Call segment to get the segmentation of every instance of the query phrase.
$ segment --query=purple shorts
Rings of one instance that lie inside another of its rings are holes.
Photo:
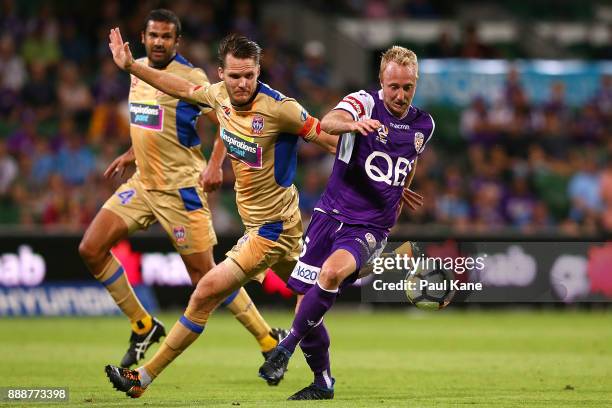
[[[341,285],[341,289],[353,283],[357,278],[359,269],[374,257],[380,255],[386,244],[388,233],[386,229],[378,229],[361,225],[343,223],[326,214],[319,211],[315,211],[306,232],[300,257],[286,285],[299,294],[305,294],[314,284],[318,278],[321,267],[327,258],[338,249],[344,249],[351,253],[356,261],[357,267],[353,274],[344,280]]]

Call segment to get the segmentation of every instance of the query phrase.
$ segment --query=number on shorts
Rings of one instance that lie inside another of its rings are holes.
[[[132,189],[130,189],[117,194],[121,201],[121,204],[124,205],[128,203],[130,203],[129,202],[135,194],[135,191]]]

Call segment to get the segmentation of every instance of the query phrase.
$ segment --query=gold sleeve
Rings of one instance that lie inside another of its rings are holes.
[[[206,82],[197,84],[192,94],[190,99],[204,110],[207,109],[215,109],[215,93],[218,87]]]
[[[302,137],[307,141],[311,141],[317,138],[320,133],[320,123],[318,119],[310,115],[295,99],[288,98],[280,102],[279,111],[280,130],[297,136]]]
[[[211,86],[207,76],[203,70],[199,68],[195,68],[190,71],[187,79],[195,85],[200,86]],[[212,104],[206,103],[202,103],[197,100],[195,100],[203,113],[207,113],[213,110]]]

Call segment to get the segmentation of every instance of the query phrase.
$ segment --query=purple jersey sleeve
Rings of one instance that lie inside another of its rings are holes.
[[[364,118],[371,118],[372,112],[375,105],[375,101],[370,94],[362,90],[357,92],[352,93],[344,97],[334,109],[344,110],[350,113],[355,121],[358,121]]]

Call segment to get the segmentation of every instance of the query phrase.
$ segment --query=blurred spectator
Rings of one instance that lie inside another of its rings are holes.
[[[602,171],[600,179],[599,192],[603,206],[602,217],[602,225],[605,230],[612,233],[612,159],[608,158],[605,169]],[[609,144],[608,152],[612,151],[612,143]]]
[[[542,201],[535,201],[533,206],[532,213],[532,218],[530,222],[523,225],[523,231],[528,232],[548,231],[551,228],[555,226],[554,221],[550,214],[548,206]]]
[[[509,101],[515,101],[519,99],[523,99],[525,96],[525,92],[521,82],[519,70],[516,66],[511,66],[506,77],[506,81],[504,85],[503,94],[504,98]]]
[[[113,143],[103,143],[100,148],[96,156],[94,168],[93,172],[97,175],[103,175],[105,171],[108,167],[123,151],[119,151],[119,146]],[[132,168],[127,168],[125,171],[124,178],[128,178],[133,173],[134,169]]]
[[[59,80],[57,86],[57,94],[62,114],[74,116],[77,120],[86,119],[93,105],[93,99],[90,91],[88,87],[81,79],[77,66],[72,62],[66,62],[60,66],[59,73]]]
[[[19,95],[27,77],[24,63],[21,57],[15,53],[15,49],[13,37],[8,34],[0,35],[0,118],[4,117],[10,121],[14,120],[17,113],[17,107],[19,103]]]
[[[444,224],[451,225],[464,224],[468,222],[469,216],[469,205],[465,197],[465,187],[459,169],[455,166],[450,166],[446,169],[445,180],[445,188],[440,195],[436,197],[436,219]]]
[[[586,103],[577,113],[577,118],[572,121],[573,125],[573,131],[574,141],[579,144],[584,144],[599,145],[604,141],[605,133],[605,123],[600,119],[597,106],[593,103]]]
[[[40,190],[44,190],[47,186],[37,184],[34,179],[32,169],[33,171],[33,160],[31,155],[19,155],[18,160],[19,173],[17,179],[15,180],[15,184],[25,187],[30,192],[36,192]]]
[[[600,82],[600,86],[593,98],[593,104],[596,106],[603,116],[608,118],[608,119],[612,118],[612,75],[608,74],[602,76]]]
[[[49,141],[46,138],[38,137],[35,142],[34,150],[32,156],[32,163],[33,163],[31,172],[32,179],[30,183],[36,186],[44,186],[46,185],[51,174],[57,170],[56,165],[56,159],[54,154],[51,149]]]
[[[58,224],[62,221],[62,217],[67,208],[68,189],[60,175],[55,173],[50,176],[48,188],[43,196],[41,200],[42,206],[41,223],[46,226]]]
[[[310,219],[314,210],[315,206],[319,199],[325,185],[319,173],[317,168],[309,167],[306,172],[302,185],[299,191],[299,205],[305,221]]]
[[[200,41],[186,41],[184,37],[181,43],[181,54],[195,66],[202,68],[208,77],[213,83],[219,80],[218,76],[216,60],[211,54],[211,49],[207,44]]]
[[[274,49],[279,55],[287,56],[292,53],[292,47],[279,22],[273,19],[264,22],[264,37],[262,40],[262,44],[264,51],[264,56],[270,49]]]
[[[106,28],[111,27],[120,19],[120,4],[119,0],[108,0],[101,3],[101,10],[99,10],[99,17],[102,24],[100,25]]]
[[[0,197],[4,196],[8,191],[18,174],[18,168],[17,163],[13,157],[9,155],[6,147],[6,143],[0,138]]]
[[[21,54],[26,62],[29,64],[35,62],[35,61],[44,65],[48,65],[57,63],[60,60],[61,52],[54,32],[47,30],[48,27],[47,22],[43,22],[41,20],[25,40],[22,47]]]
[[[567,182],[569,177],[568,172],[572,170],[570,165],[563,165],[558,162],[552,160],[540,146],[536,145],[532,145],[529,149],[528,154],[529,165],[532,175],[532,180],[536,194],[541,199],[546,203],[555,219],[560,220],[565,218],[568,210]]]
[[[462,135],[470,142],[473,143],[483,144],[489,146],[495,143],[498,139],[499,135],[492,123],[490,119],[485,100],[481,97],[477,97],[472,102],[469,109],[462,112],[460,127]]]
[[[544,104],[543,109],[547,111],[551,111],[559,115],[564,119],[569,116],[569,109],[567,103],[565,99],[565,84],[559,81],[551,83],[549,100]]]
[[[21,39],[25,30],[25,24],[23,19],[19,14],[16,0],[2,0],[0,3],[0,33],[10,33],[17,42],[21,41]]]
[[[194,38],[205,43],[210,46],[210,44],[222,36],[219,30],[217,16],[213,4],[206,2],[201,2],[197,1],[194,5],[198,11],[194,13],[191,9],[187,9],[187,13],[182,20],[186,25],[186,31],[194,32]]]
[[[262,81],[268,84],[274,89],[282,87],[286,84],[291,82],[293,73],[293,68],[289,59],[286,55],[279,54],[277,48],[272,47],[266,49],[261,62],[262,72]],[[296,93],[298,92],[292,89],[292,93]]]
[[[484,44],[479,38],[477,26],[474,24],[467,24],[463,32],[462,42],[459,48],[459,56],[463,58],[471,58],[478,59],[495,58],[499,56],[495,49]]]
[[[426,55],[431,58],[454,58],[458,56],[458,53],[456,45],[451,35],[447,30],[443,30],[440,34],[437,41],[431,44],[426,51]]]
[[[36,114],[38,120],[44,120],[49,118],[55,111],[55,106],[56,96],[55,89],[48,75],[47,68],[43,62],[37,60],[30,63],[30,79],[25,85],[22,90],[22,100],[27,106],[33,108]]]
[[[296,67],[292,50],[283,32],[280,24],[273,20],[265,24],[263,44],[264,51],[262,61],[262,81],[267,82],[273,89],[282,89],[290,95],[298,95],[297,85],[294,84],[293,77]]]
[[[7,196],[0,195],[0,224],[19,224],[23,226],[28,226],[34,224],[33,218],[27,219],[25,216],[29,205],[28,196],[25,188],[19,184],[15,183]]]
[[[26,72],[24,63],[22,58],[15,53],[15,47],[13,38],[10,34],[6,33],[0,37],[0,89],[10,90],[14,92],[18,92],[24,84],[26,79]]]
[[[62,60],[74,62],[76,64],[81,64],[87,61],[90,55],[90,45],[83,36],[78,35],[76,23],[72,21],[64,21],[61,26],[60,47],[62,56]]]
[[[541,136],[541,144],[547,153],[556,158],[565,158],[570,148],[571,141],[569,132],[571,132],[570,125],[565,122],[563,117],[556,110],[545,109],[540,117],[539,132]]]
[[[88,135],[88,140],[92,143],[98,144],[102,142],[116,142],[125,144],[129,139],[129,122],[128,118],[127,105],[120,104],[113,97],[111,99],[95,106],[89,126]]]
[[[533,195],[530,191],[527,180],[522,177],[516,177],[512,183],[511,190],[504,200],[504,211],[506,218],[514,227],[523,227],[533,223],[536,201]],[[540,218],[547,218],[540,214]]]
[[[35,116],[32,111],[24,110],[20,116],[21,126],[14,130],[9,136],[7,140],[7,147],[9,152],[15,156],[28,154],[32,151],[37,135],[37,127],[38,123]]]
[[[579,171],[571,177],[568,187],[568,193],[571,200],[570,218],[578,222],[584,221],[588,217],[602,210],[602,204],[600,192],[600,176],[597,172],[597,164],[591,152],[583,156],[574,155],[573,160]]]
[[[365,0],[365,6],[363,10],[364,17],[370,19],[380,19],[389,18],[391,15],[391,11],[388,0]]]
[[[490,182],[486,182],[481,185],[473,194],[472,220],[477,230],[481,232],[486,231],[493,231],[500,228],[504,225],[504,219],[501,206],[502,191],[498,183]]]
[[[439,17],[434,8],[429,0],[410,0],[404,3],[403,9],[405,13],[409,18],[420,19],[431,19]]]
[[[255,11],[250,0],[239,0],[234,3],[234,9],[232,14],[231,31],[241,34],[253,40],[257,41],[259,37],[259,33],[254,21],[254,13]]]
[[[60,150],[57,155],[57,168],[64,181],[70,184],[79,185],[83,184],[95,168],[95,162],[93,153],[89,146],[85,145],[77,133],[73,133],[66,136],[65,144]]]
[[[488,111],[488,115],[490,124],[492,128],[497,130],[503,134],[509,132],[513,125],[512,121],[514,117],[514,108],[509,104],[509,100],[503,97],[502,97],[495,100],[492,106]]]
[[[303,52],[303,56],[304,60],[296,67],[295,74],[295,78],[302,95],[311,96],[321,88],[326,88],[329,84],[329,70],[325,61],[325,47],[320,41],[309,41],[304,45]]]
[[[101,62],[100,71],[94,82],[93,89],[93,94],[97,103],[106,103],[112,101],[118,101],[127,99],[129,90],[129,78],[121,73],[121,72],[110,58],[106,58]]]

